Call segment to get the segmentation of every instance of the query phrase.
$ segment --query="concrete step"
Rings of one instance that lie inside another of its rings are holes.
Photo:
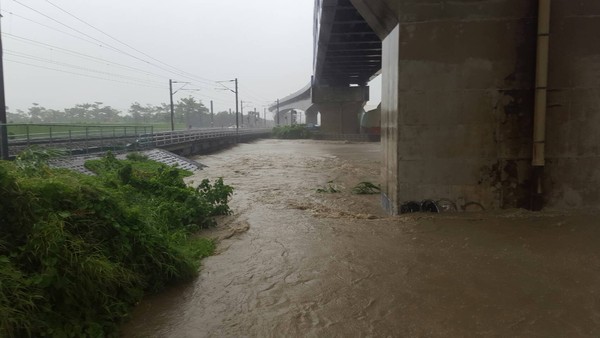
[[[192,171],[200,170],[204,167],[202,164],[162,149],[149,149],[151,150],[140,151],[140,153],[146,156],[150,159],[171,166],[175,166],[182,169]],[[93,173],[84,167],[85,160],[98,159],[102,158],[103,154],[91,154],[89,155],[80,155],[63,157],[50,161],[50,166],[56,168],[65,168],[89,175],[93,175]],[[118,159],[125,159],[127,155],[127,152],[114,153]]]

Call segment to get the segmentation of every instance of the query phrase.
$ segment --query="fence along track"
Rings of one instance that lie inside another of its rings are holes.
[[[8,130],[19,130],[23,131],[19,133],[12,132],[9,141],[9,148],[11,155],[15,155],[22,150],[32,145],[64,149],[69,155],[89,154],[111,150],[116,151],[138,151],[157,147],[215,139],[228,138],[237,138],[252,135],[269,133],[271,129],[216,129],[218,128],[154,132],[153,126],[103,125],[96,126],[86,125],[46,124],[8,124]]]

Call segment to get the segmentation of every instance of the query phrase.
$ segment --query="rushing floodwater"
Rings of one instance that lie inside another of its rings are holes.
[[[122,333],[126,337],[155,337],[384,336],[580,336],[600,334],[600,270],[596,226],[587,226],[588,218],[577,219],[549,214],[534,216],[519,211],[492,217],[478,214],[437,216],[423,215],[389,218],[381,212],[378,195],[351,195],[350,189],[362,180],[380,184],[380,144],[266,140],[244,145],[214,155],[198,157],[198,161],[208,166],[191,180],[224,177],[227,184],[236,187],[232,203],[236,215],[222,219],[220,228],[233,229],[219,245],[218,254],[204,260],[200,276],[194,281],[142,301]],[[338,194],[316,193],[330,181],[343,191]]]

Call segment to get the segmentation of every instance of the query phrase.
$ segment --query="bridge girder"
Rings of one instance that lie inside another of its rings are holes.
[[[312,97],[314,88],[323,87],[345,87],[350,88],[351,85],[365,86],[372,79],[380,73],[381,67],[382,44],[381,40],[361,15],[350,0],[315,0],[314,33],[313,76],[310,83],[295,93],[279,100],[279,110],[292,109],[308,110],[312,106],[314,101]],[[277,104],[275,103],[268,108],[272,112],[277,110]]]

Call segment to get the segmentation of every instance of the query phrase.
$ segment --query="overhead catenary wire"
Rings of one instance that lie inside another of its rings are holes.
[[[53,50],[80,57],[89,59],[98,62],[104,62],[121,67],[142,73],[155,76],[165,80],[169,77],[167,75],[163,75],[148,71],[139,68],[126,65],[87,54],[64,48],[54,45],[27,38],[8,33],[3,32],[2,35],[11,38],[19,40],[22,42],[34,45],[45,47],[51,50]]]
[[[122,81],[108,78],[86,74],[79,73],[71,71],[55,68],[39,65],[29,63],[10,59],[4,59],[4,61],[35,67],[54,71],[86,77],[96,79],[120,83],[159,89],[162,90],[167,90],[167,87],[162,87],[131,82],[126,81]],[[197,95],[206,97],[216,102],[220,102],[226,104],[230,104],[231,102],[224,100],[218,99],[208,96],[201,94],[197,94]]]
[[[50,4],[64,13],[72,17],[95,30],[115,41],[143,55],[153,60],[173,69],[180,72],[199,79],[213,83],[216,82],[209,79],[203,78],[177,68],[151,56],[144,52],[134,47],[127,43],[120,40],[98,28],[92,25],[86,21],[80,18],[59,6],[48,0],[45,1]]]
[[[79,73],[60,69],[33,64],[16,60],[8,59],[4,59],[4,61],[16,63],[44,69],[56,71],[64,73],[72,74],[85,77],[103,80],[115,82],[120,83],[129,84],[137,86],[141,86],[158,89],[165,90],[168,88],[164,87],[160,87],[156,86],[130,82],[117,80],[86,74]]]
[[[16,3],[42,16],[65,27],[74,31],[95,41],[101,44],[106,45],[104,47],[112,49],[119,52],[125,53],[127,52],[120,51],[116,48],[108,44],[106,44],[102,41],[73,27],[70,26],[39,11],[32,7],[21,2],[17,0],[12,0]]]
[[[100,43],[102,48],[107,48],[115,52],[123,54],[145,63],[152,66],[184,78],[197,81],[202,81],[209,82],[214,85],[214,81],[210,80],[194,78],[194,76],[186,75],[186,72],[180,71],[173,67],[168,65],[171,69],[166,68],[153,62],[151,62],[121,49],[94,37],[88,34],[66,24],[58,20],[53,18],[46,14],[34,8],[23,3],[18,0],[12,0],[16,3],[46,18],[91,39]],[[176,71],[172,70],[173,69],[176,69]]]
[[[88,54],[82,53],[69,49],[64,48],[54,45],[35,40],[12,34],[3,32],[2,35],[10,38],[19,40],[21,42],[43,47],[55,51],[63,52],[63,53],[87,59],[100,63],[113,65],[119,67],[133,71],[136,71],[142,74],[151,75],[158,78],[166,80],[169,76],[156,73],[144,70],[140,68],[130,66],[118,63],[105,59],[93,56]],[[211,89],[213,86],[206,85],[206,84],[191,82],[194,86],[205,87]]]
[[[3,33],[4,36],[9,36],[24,43],[36,44],[52,50],[79,57],[106,65],[117,67],[148,76],[153,76],[159,79],[175,78],[179,77],[191,81],[194,86],[207,88],[218,95],[195,94],[225,104],[231,104],[230,99],[222,98],[216,92],[214,86],[219,82],[201,77],[177,68],[161,61],[116,38],[83,20],[51,2],[46,1],[56,8],[124,46],[154,61],[152,62],[124,50],[115,45],[97,38],[50,16],[18,0],[12,0],[16,3],[82,36],[70,33],[11,12],[3,11],[21,19],[26,20],[88,43],[100,48],[124,55],[151,66],[170,75],[165,75],[101,58],[87,54],[19,36]],[[153,88],[166,88],[159,83],[126,75],[99,71],[54,60],[46,59],[23,53],[16,56],[13,51],[13,57],[29,59],[38,62],[47,63],[61,67],[67,67],[86,72],[90,72],[128,80],[124,81],[67,70],[59,68],[45,66],[11,59],[7,61],[44,69],[90,78]],[[263,101],[258,95],[247,95]]]
[[[257,101],[266,102],[270,102],[271,100],[265,98],[254,91],[245,86],[244,85],[241,89],[250,94],[246,95],[249,96],[257,100]]]
[[[126,79],[132,81],[138,81],[144,83],[148,83],[152,84],[161,85],[161,82],[151,81],[147,80],[125,75],[112,73],[104,71],[93,69],[71,64],[53,60],[25,53],[10,51],[12,50],[4,50],[5,54],[13,56],[47,63],[75,69],[79,70],[101,74]]]
[[[99,43],[76,35],[56,28],[26,17],[15,13],[10,11],[2,10],[1,13],[6,13],[16,17],[30,22],[41,26],[61,33],[77,39],[91,44],[95,46],[102,47]]]

